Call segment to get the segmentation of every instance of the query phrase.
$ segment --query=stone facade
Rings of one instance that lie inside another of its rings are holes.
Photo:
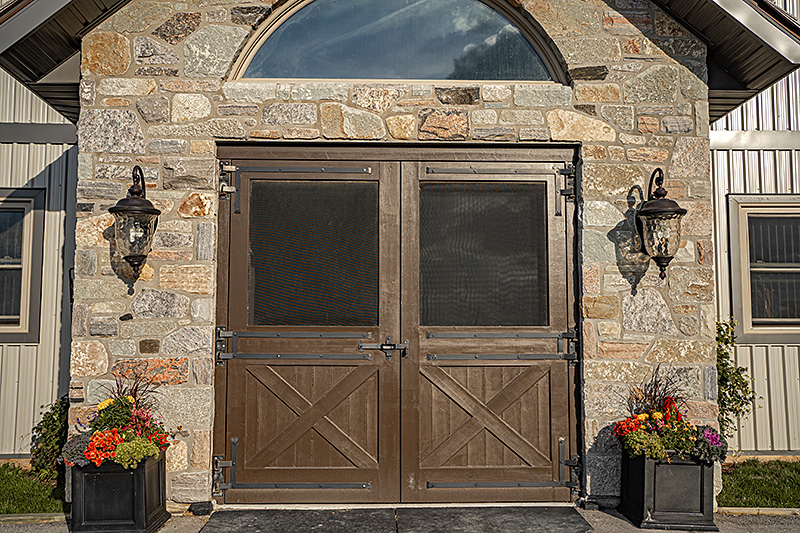
[[[189,0],[183,3],[135,0],[83,39],[82,64],[78,212],[71,396],[73,422],[89,413],[99,385],[115,374],[143,370],[163,384],[162,413],[178,444],[169,453],[169,497],[183,503],[210,499],[209,463],[213,414],[213,346],[218,166],[215,157],[215,140],[266,140],[434,142],[581,143],[582,174],[578,183],[582,334],[581,343],[584,360],[585,446],[589,496],[612,502],[619,490],[619,449],[609,425],[625,414],[621,395],[660,362],[678,369],[691,397],[690,416],[698,422],[716,422],[713,265],[710,260],[711,212],[705,46],[647,0],[509,0],[512,6],[540,26],[563,61],[571,83],[464,83],[266,82],[230,79],[231,69],[245,43],[258,37],[258,27],[281,1]],[[664,281],[640,250],[633,226],[634,212],[646,193],[648,178],[655,167],[664,168],[670,195],[687,208],[682,246]],[[134,164],[144,167],[149,197],[162,212],[152,252],[135,284],[130,270],[113,253],[109,207],[124,194]]]

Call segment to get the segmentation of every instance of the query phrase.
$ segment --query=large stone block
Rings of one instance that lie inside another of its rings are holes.
[[[710,151],[708,138],[696,137],[688,137],[684,136],[677,139],[670,164],[669,173],[669,178],[693,178],[708,179],[710,166]]]
[[[182,189],[186,190],[199,189],[214,190],[216,182],[216,159],[208,157],[164,157],[163,189]]]
[[[714,343],[708,341],[688,340],[680,340],[658,339],[646,357],[646,361],[658,363],[705,363],[715,361],[716,353],[716,347]]]
[[[541,107],[564,106],[569,106],[572,101],[572,91],[570,87],[559,85],[529,85],[517,84],[514,89],[514,104],[520,107],[541,106]]]
[[[148,288],[143,288],[141,292],[136,296],[131,304],[131,311],[136,318],[161,318],[172,317],[177,318],[187,316],[190,302],[189,297],[180,294]]]
[[[188,359],[184,357],[182,358],[142,358],[120,359],[115,362],[111,369],[112,374],[116,376],[131,378],[137,376],[141,376],[145,377],[154,384],[161,385],[174,385],[188,382]]]
[[[237,52],[250,33],[247,29],[236,27],[211,25],[204,27],[188,38],[184,46],[184,69],[188,77],[225,77]]]
[[[585,318],[599,318],[604,319],[617,318],[620,310],[618,297],[614,296],[587,296],[583,298],[583,313]]]
[[[71,376],[92,376],[104,374],[108,368],[108,354],[103,344],[98,341],[73,341],[71,347],[70,370]]]
[[[586,380],[591,381],[604,381],[616,383],[626,383],[631,384],[640,383],[645,379],[649,377],[652,371],[652,366],[643,362],[629,361],[619,361],[606,359],[602,360],[596,359],[584,361],[584,375]]]
[[[178,290],[196,294],[212,294],[215,286],[213,273],[214,275],[213,267],[206,265],[165,265],[160,268],[159,273],[160,285],[164,288]]]
[[[81,73],[85,75],[90,74],[105,76],[114,76],[124,74],[130,65],[131,60],[130,53],[130,41],[125,37],[115,32],[95,31],[83,38],[81,54]]]
[[[261,123],[265,125],[309,125],[317,122],[317,109],[315,104],[307,103],[275,103],[265,106],[261,120]]]
[[[584,225],[591,226],[615,226],[624,219],[624,215],[616,207],[610,203],[605,201],[593,201],[589,200],[584,203],[583,216]]]
[[[272,83],[237,81],[231,81],[224,84],[222,89],[226,99],[231,102],[238,102],[259,104],[275,98],[276,90],[276,84]]]
[[[617,197],[626,195],[631,188],[644,182],[643,169],[639,166],[628,164],[617,164],[587,163],[584,167],[584,193],[586,197],[607,196]]]
[[[101,94],[109,96],[144,96],[149,95],[155,92],[157,88],[155,80],[149,79],[108,78],[100,79],[98,90]]]
[[[179,216],[187,218],[204,217],[213,213],[214,201],[210,194],[193,193],[193,192],[182,202],[178,209]]]
[[[619,62],[622,58],[622,50],[618,39],[610,38],[575,38],[571,39],[557,39],[557,45],[568,65],[595,65],[613,62]]]
[[[453,87],[434,87],[436,97],[442,104],[449,105],[474,105],[480,102],[480,88],[477,86],[457,86]]]
[[[159,413],[162,415],[165,426],[168,430],[174,430],[179,426],[186,428],[209,429],[213,418],[213,387],[193,387],[189,388],[175,387],[161,387],[158,396]]]
[[[172,108],[172,122],[178,123],[195,121],[210,115],[211,111],[211,104],[208,98],[204,95],[196,94],[179,93],[173,97]]]
[[[75,300],[121,300],[126,298],[128,293],[128,287],[124,282],[115,278],[113,279],[76,279],[73,286],[74,296]]]
[[[320,113],[323,136],[327,138],[348,139],[382,139],[386,134],[386,129],[382,119],[376,114],[356,109],[337,103],[323,103],[320,107]]]
[[[598,349],[598,358],[603,359],[619,359],[636,360],[641,359],[649,345],[648,343],[632,342],[600,342]]]
[[[211,482],[209,473],[192,472],[190,473],[180,473],[175,475],[171,478],[169,497],[173,501],[181,503],[208,502],[211,497]]]
[[[420,111],[419,118],[419,140],[466,140],[469,132],[469,116],[467,111],[459,109],[432,109],[428,108]]]
[[[585,230],[583,233],[583,257],[585,261],[595,263],[612,263],[616,261],[616,255],[614,242],[610,240],[606,234],[602,232],[591,230]]]
[[[632,293],[626,294],[623,298],[622,308],[623,320],[623,328],[628,331],[640,332],[653,334],[677,336],[679,332],[672,318],[667,304],[659,291],[653,288],[643,287]]]
[[[655,65],[624,82],[623,87],[623,98],[626,103],[672,103],[676,100],[678,85],[678,68],[666,65]]]
[[[169,354],[204,355],[209,355],[213,353],[212,338],[213,340],[213,328],[206,326],[186,326],[165,337],[162,346],[162,352]]]
[[[84,218],[76,222],[76,245],[86,247],[108,247],[110,239],[113,239],[113,229],[111,229],[114,222],[113,215],[107,213],[97,216]],[[118,187],[121,194],[121,187]]]
[[[702,267],[695,268],[691,267],[682,267],[676,266],[669,269],[669,294],[671,299],[675,301],[686,302],[712,302],[714,299],[714,273],[712,268]]]
[[[177,64],[180,60],[179,56],[171,49],[149,37],[139,36],[134,38],[134,57],[137,64]]]
[[[113,17],[113,26],[116,31],[123,33],[136,33],[143,32],[149,26],[165,18],[171,13],[171,9],[170,5],[156,2],[134,2],[120,9]]]
[[[547,119],[551,134],[553,140],[607,141],[614,141],[616,138],[616,132],[609,124],[603,121],[570,111],[564,110],[554,110],[547,113]]]
[[[599,33],[600,29],[600,13],[596,3],[575,0],[528,0],[520,3],[524,5],[525,10],[532,14],[543,27],[548,35],[552,37],[566,37]]]
[[[154,30],[152,34],[159,37],[171,45],[175,45],[182,41],[197,30],[200,25],[202,18],[200,13],[193,12],[193,13],[180,12],[175,14]],[[214,42],[210,40],[209,44]]]
[[[302,101],[312,101],[329,100],[341,102],[346,102],[348,98],[348,84],[344,83],[300,83],[293,86],[291,94],[293,100]]]
[[[205,430],[195,430],[193,433],[192,449],[190,459],[190,465],[196,469],[206,470],[210,468],[211,456],[211,431]]]
[[[353,88],[352,103],[357,106],[379,113],[382,113],[389,109],[405,91],[405,86],[399,85],[358,85]]]
[[[82,109],[78,123],[78,144],[80,152],[145,153],[144,135],[136,115],[132,110],[108,109]]]

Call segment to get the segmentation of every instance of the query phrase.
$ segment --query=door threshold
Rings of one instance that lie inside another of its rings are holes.
[[[460,508],[501,507],[575,507],[575,503],[569,502],[469,502],[465,503],[381,503],[369,504],[360,503],[348,504],[335,503],[327,504],[215,504],[215,511],[242,511],[265,510],[341,510],[364,509],[377,509],[426,508],[441,508],[456,507]]]

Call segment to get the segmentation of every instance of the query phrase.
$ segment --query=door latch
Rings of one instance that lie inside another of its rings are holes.
[[[387,361],[391,360],[392,354],[395,350],[401,350],[401,354],[402,358],[408,358],[408,342],[406,339],[403,343],[397,344],[391,343],[391,338],[387,337],[385,343],[364,343],[363,340],[359,340],[358,349],[359,352],[367,350],[381,350],[385,355]]]

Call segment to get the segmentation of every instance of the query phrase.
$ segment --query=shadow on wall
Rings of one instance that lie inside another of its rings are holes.
[[[642,242],[637,226],[636,213],[644,201],[643,191],[640,186],[635,185],[628,191],[626,199],[628,207],[624,214],[625,218],[621,221],[611,230],[607,234],[608,239],[614,243],[617,266],[621,275],[631,286],[631,293],[636,295],[638,284],[645,275],[649,266],[650,257],[642,252]]]

